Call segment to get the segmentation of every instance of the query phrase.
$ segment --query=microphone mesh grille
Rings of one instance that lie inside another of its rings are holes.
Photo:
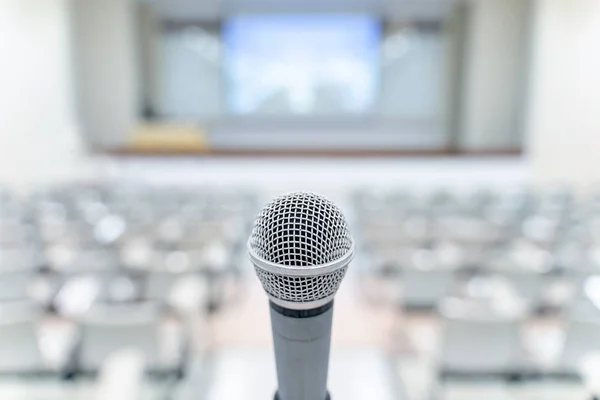
[[[336,293],[346,272],[347,266],[330,273],[310,277],[298,276],[287,276],[279,275],[269,272],[255,266],[257,275],[262,284],[264,290],[272,296],[279,299],[292,302],[308,302],[323,299]]]
[[[306,192],[298,192],[279,197],[267,205],[257,216],[249,242],[252,249],[260,258],[270,262],[300,269],[329,263],[343,257],[352,248],[352,240],[345,217],[334,203],[318,195]],[[255,267],[258,276],[265,290],[271,295],[282,300],[298,302],[308,302],[328,297],[336,292],[346,271],[346,267],[324,274],[313,276],[286,276],[274,273]]]
[[[302,267],[320,265],[339,259],[351,248],[351,238],[346,220],[340,210],[330,201],[314,193],[298,192],[279,197],[265,207],[259,214],[255,222],[250,241],[251,246],[258,256],[269,262],[290,266]]]

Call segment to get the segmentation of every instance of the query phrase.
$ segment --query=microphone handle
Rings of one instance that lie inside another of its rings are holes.
[[[333,300],[329,303],[314,310],[289,310],[270,301],[270,312],[275,353],[278,384],[278,391],[274,400],[330,400],[327,390],[327,384],[333,310]]]

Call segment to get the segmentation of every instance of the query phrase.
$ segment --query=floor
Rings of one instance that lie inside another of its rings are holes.
[[[443,394],[443,400],[466,400],[484,398],[513,400],[544,399],[569,400],[586,399],[586,388],[579,382],[558,382],[546,381],[510,384],[495,382],[455,382],[439,386],[433,377],[435,354],[439,340],[440,328],[437,318],[430,314],[404,314],[391,302],[367,296],[359,273],[349,273],[337,295],[332,338],[332,349],[330,373],[330,389],[336,398],[355,400],[367,398],[409,400],[429,400],[430,396]],[[266,297],[256,278],[248,275],[240,295],[244,299],[212,320],[215,355],[215,378],[209,391],[209,400],[224,399],[260,399],[275,391],[274,364],[270,339],[270,327]],[[560,320],[551,317],[533,320],[524,333],[527,348],[537,360],[554,359],[562,342]],[[374,397],[366,396],[366,392],[378,394]],[[387,289],[379,286],[379,294]]]
[[[97,159],[90,173],[97,179],[113,181],[117,183],[144,182],[155,184],[239,185],[261,190],[267,199],[274,195],[293,190],[311,190],[323,193],[338,201],[342,199],[341,195],[354,188],[367,185],[372,186],[406,188],[421,188],[445,186],[458,187],[481,186],[503,187],[527,184],[532,182],[528,160],[517,157],[502,157],[420,158],[348,158],[323,159],[319,158],[189,158],[174,159],[170,158],[132,158],[111,158]]]

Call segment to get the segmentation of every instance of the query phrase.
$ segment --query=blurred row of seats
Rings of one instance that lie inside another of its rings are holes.
[[[600,242],[600,200],[593,199],[584,203],[575,201],[573,195],[567,190],[538,194],[523,189],[510,191],[474,190],[451,191],[442,189],[425,192],[384,192],[365,189],[355,192],[352,197],[358,220],[361,225],[361,233],[368,240],[380,246],[388,244],[417,245],[430,245],[434,242],[450,241],[466,245],[476,245],[484,247],[496,247],[520,238],[548,251],[562,248],[567,244],[593,245]]]
[[[435,370],[441,380],[447,377],[476,378],[493,376],[502,378],[545,377],[580,377],[583,364],[599,355],[600,341],[600,270],[600,198],[578,199],[566,188],[540,192],[524,188],[499,190],[485,189],[445,189],[402,191],[363,188],[353,192],[351,199],[355,213],[354,228],[363,259],[360,267],[365,281],[372,279],[391,284],[391,291],[374,290],[368,295],[381,297],[384,292],[405,311],[431,311],[440,323],[440,343],[435,359]],[[542,328],[546,322],[559,327],[554,344],[534,357],[529,351],[522,331],[541,320]]]
[[[80,295],[88,296],[74,305],[79,308],[88,298],[101,301],[163,300],[169,298],[173,288],[179,284],[190,287],[190,277],[202,278],[212,287],[220,277],[235,268],[234,258],[243,246],[244,234],[255,206],[254,195],[249,191],[209,188],[190,190],[167,188],[135,187],[74,186],[58,188],[37,193],[25,198],[4,193],[0,198],[0,301],[21,300],[30,298],[59,307],[65,305],[62,300],[72,300]]]
[[[577,379],[588,362],[595,361],[595,367],[600,366],[600,312],[591,304],[583,302],[577,304],[562,321],[565,328],[552,338],[544,337],[538,342],[531,342],[532,335],[526,335],[527,328],[535,327],[531,320],[530,310],[522,305],[512,304],[504,300],[498,301],[483,301],[479,299],[457,298],[446,298],[441,304],[440,310],[442,331],[439,358],[439,373],[444,377],[494,376],[514,379],[543,376],[556,378]]]
[[[79,375],[95,375],[110,355],[124,349],[136,349],[144,354],[147,373],[156,377],[173,376],[180,377],[186,372],[188,359],[192,356],[190,349],[194,343],[194,358],[199,356],[203,336],[196,333],[190,324],[192,320],[166,310],[158,303],[153,302],[126,304],[94,304],[86,313],[69,320],[59,319],[48,314],[38,306],[31,303],[0,303],[0,376],[28,376],[70,378]]]
[[[597,309],[593,310],[584,304],[578,305],[570,314],[556,324],[549,320],[532,320],[528,308],[518,307],[501,302],[497,303],[461,298],[445,298],[440,305],[440,333],[438,347],[424,375],[428,384],[426,398],[445,400],[451,399],[474,398],[466,395],[471,391],[490,398],[515,399],[593,399],[600,395],[600,322]],[[560,325],[560,331],[549,331],[545,325]]]
[[[205,311],[213,310],[223,302],[226,284],[239,275],[238,258],[242,253],[256,204],[254,192],[237,188],[185,188],[137,186],[74,185],[53,188],[26,195],[0,191],[0,374],[47,374],[61,376],[95,373],[110,354],[124,348],[137,347],[145,356],[148,373],[182,375],[190,356],[200,354],[192,350],[205,335],[200,328]]]
[[[569,284],[571,293],[583,293],[589,278],[600,271],[600,201],[577,202],[569,191],[561,190],[539,194],[525,189],[509,191],[476,190],[464,191],[435,190],[427,193],[385,192],[364,189],[356,192],[352,197],[356,214],[356,230],[361,248],[368,257],[368,273],[401,277],[403,302],[408,307],[435,307],[437,302],[455,291],[460,284],[475,276],[500,277],[507,281],[515,292],[537,306],[552,305],[545,301],[559,290],[555,286]],[[566,304],[566,298],[559,298],[555,303]]]

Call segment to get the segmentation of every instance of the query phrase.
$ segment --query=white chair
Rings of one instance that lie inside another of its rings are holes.
[[[120,260],[117,253],[100,247],[78,248],[63,244],[50,246],[47,251],[47,257],[52,269],[65,274],[77,274],[85,272],[110,271],[118,268],[120,264]]]
[[[531,271],[513,269],[502,271],[502,276],[521,298],[525,299],[533,308],[542,305],[548,284],[548,280],[545,275]]]
[[[35,275],[33,271],[28,269],[22,270],[14,270],[10,272],[0,273],[0,302],[11,301],[24,300],[30,297],[30,288]]]
[[[126,303],[140,300],[143,294],[142,283],[142,279],[137,276],[137,274],[121,273],[106,271],[107,272],[85,273],[71,275],[65,278],[56,286],[60,287],[54,299],[54,305],[60,314],[71,316],[76,316],[86,313],[92,305],[97,302],[114,303]]]
[[[580,319],[590,321],[596,320],[600,322],[600,310],[598,303],[593,301],[587,297],[583,297],[577,299],[572,302],[566,312],[571,319]]]
[[[196,273],[174,274],[174,273],[154,271],[148,275],[146,283],[146,289],[144,296],[147,300],[160,302],[173,307],[179,311],[184,312],[190,310],[198,310],[202,307],[210,306],[212,302],[216,301],[221,297],[215,297],[218,293],[214,294],[213,292],[219,289],[218,285],[209,285],[209,281],[206,277]]]
[[[597,317],[589,316],[592,318],[580,318],[576,316],[570,320],[566,335],[565,341],[560,359],[560,369],[572,373],[578,373],[585,358],[595,352],[600,352],[600,321]]]
[[[551,253],[527,241],[519,240],[513,242],[508,250],[500,254],[487,263],[489,271],[502,277],[520,297],[528,301],[532,307],[536,307],[541,306],[545,296],[549,281],[547,273],[552,269],[553,261]]]
[[[584,271],[572,271],[570,278],[573,286],[573,292],[572,301],[573,305],[577,305],[579,303],[584,303],[592,301],[596,303],[600,303],[600,275],[595,275],[589,274]]]
[[[455,241],[460,243],[471,244],[491,245],[496,242],[502,237],[500,229],[492,223],[480,218],[469,216],[452,216],[444,217],[437,221],[436,231],[438,236],[442,239]]]
[[[0,274],[4,272],[11,272],[17,270],[31,269],[39,266],[42,263],[41,256],[38,252],[31,248],[24,246],[2,247],[0,244]]]
[[[458,383],[447,384],[440,390],[442,395],[438,397],[443,400],[480,400],[484,398],[487,400],[517,400],[519,397],[514,396],[508,385],[503,382],[495,383],[497,382],[456,382]]]
[[[96,306],[81,320],[81,340],[78,361],[78,370],[83,373],[96,373],[109,355],[117,351],[130,348],[141,351],[144,355],[146,366],[146,371],[150,373],[179,373],[184,361],[185,341],[180,337],[176,346],[170,346],[162,333],[162,316],[159,306],[154,303],[145,303],[143,304],[131,304],[115,306]]]
[[[450,299],[442,305],[443,327],[440,361],[440,368],[443,374],[449,374],[508,374],[521,372],[524,368],[523,355],[520,332],[524,317],[516,315],[499,315],[490,308],[474,303],[462,302],[456,299]]]
[[[0,305],[0,374],[26,374],[46,372],[50,370],[43,356],[39,346],[38,327],[41,314],[35,310],[29,307],[15,309],[12,305]]]
[[[522,233],[525,238],[545,248],[550,248],[556,244],[561,228],[559,219],[542,215],[535,215],[535,214],[528,217],[523,221],[522,228]]]
[[[451,293],[456,281],[455,275],[455,271],[451,269],[420,269],[411,267],[403,270],[402,279],[402,300],[404,307],[408,309],[413,308],[436,308],[439,302]]]
[[[186,278],[190,274],[179,274],[162,271],[154,271],[149,273],[147,277],[144,295],[149,300],[165,301],[169,299],[176,284],[181,280]]]
[[[41,236],[44,242],[48,244],[61,244],[73,247],[81,247],[92,246],[96,243],[91,226],[81,221],[52,221],[50,222],[41,222],[39,227]]]
[[[115,303],[123,303],[132,302],[140,300],[143,294],[142,283],[142,279],[134,275],[124,274],[116,274],[116,275],[102,282],[102,286],[96,301],[110,302]]]
[[[0,246],[17,246],[21,245],[26,242],[27,236],[27,229],[23,226],[19,220],[15,218],[15,220],[0,220]]]

